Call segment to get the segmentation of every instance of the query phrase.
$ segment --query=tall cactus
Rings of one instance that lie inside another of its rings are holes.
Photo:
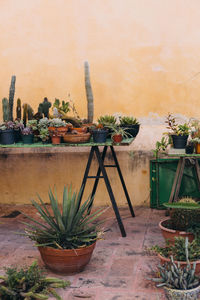
[[[27,114],[28,106],[29,105],[25,104],[23,106],[23,122],[24,126],[26,126],[27,120]]]
[[[3,120],[4,122],[9,121],[9,103],[7,98],[3,98],[2,101],[2,106],[3,116]]]
[[[85,85],[87,100],[87,106],[88,116],[87,118],[89,123],[92,123],[93,121],[94,109],[93,98],[93,94],[90,80],[89,63],[87,61],[84,63],[85,77]]]
[[[32,120],[33,119],[33,115],[34,113],[32,108],[28,103],[27,108],[27,112],[28,120]]]
[[[18,97],[17,101],[16,114],[17,119],[20,120],[21,120],[21,101]]]
[[[11,82],[9,92],[9,120],[12,121],[13,121],[13,107],[14,101],[15,87],[16,77],[14,74],[11,79]]]

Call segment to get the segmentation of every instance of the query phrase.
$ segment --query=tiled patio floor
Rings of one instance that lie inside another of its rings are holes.
[[[145,249],[155,244],[162,244],[163,240],[158,225],[159,220],[165,216],[164,211],[153,210],[149,208],[140,207],[135,209],[136,218],[132,218],[127,208],[121,208],[120,211],[127,234],[127,238],[122,238],[111,207],[106,213],[107,220],[104,227],[108,230],[105,235],[105,239],[98,242],[90,262],[83,272],[72,276],[57,276],[71,281],[71,287],[64,290],[60,290],[60,294],[64,300],[77,300],[81,299],[98,300],[130,300],[134,299],[143,300],[157,300],[166,299],[162,290],[156,288],[152,282],[145,279],[152,276],[158,262],[158,258],[149,254]],[[32,206],[16,206],[16,207],[0,205],[0,272],[2,275],[4,266],[16,265],[20,266],[29,265],[35,260],[38,260],[39,265],[43,266],[38,251],[29,239],[15,234],[16,231],[23,231],[24,225],[19,222],[25,219],[22,213],[13,218],[2,218],[2,216],[8,215],[14,210],[21,210],[33,215],[34,213]],[[48,275],[55,275],[48,271]]]

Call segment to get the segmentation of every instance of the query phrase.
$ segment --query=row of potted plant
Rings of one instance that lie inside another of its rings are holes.
[[[97,124],[86,124],[79,127],[75,127],[70,123],[68,123],[60,118],[55,118],[49,119],[46,117],[38,120],[34,119],[27,122],[25,127],[22,121],[10,121],[0,124],[0,144],[12,144],[20,141],[21,140],[25,143],[29,144],[33,143],[34,135],[38,140],[38,138],[44,143],[48,142],[51,138],[52,144],[59,144],[63,137],[64,142],[71,143],[75,143],[88,142],[92,134],[93,138],[93,141],[97,143],[104,143],[109,136],[116,143],[120,143],[123,138],[135,137],[138,133],[140,125],[136,119],[132,117],[121,117],[118,122],[114,116],[105,115],[99,118]]]
[[[155,245],[150,249],[158,253],[161,265],[159,265],[159,277],[150,280],[158,282],[158,287],[164,287],[167,294],[168,299],[197,299],[200,289],[200,281],[199,277],[200,273],[200,238],[199,234],[200,230],[200,204],[191,198],[185,197],[175,203],[166,203],[165,205],[170,211],[170,217],[159,222],[159,226],[166,243],[166,246],[162,247]]]

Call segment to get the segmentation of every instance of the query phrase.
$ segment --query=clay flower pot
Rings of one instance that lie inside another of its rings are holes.
[[[200,143],[196,143],[195,147],[196,153],[196,154],[200,154]]]
[[[52,144],[56,145],[60,144],[61,140],[61,136],[53,135],[51,137]]]
[[[167,228],[167,224],[169,224],[170,220],[170,218],[166,218],[166,219],[160,221],[159,223],[159,227],[161,230],[161,232],[165,240],[169,241],[169,244],[174,244],[175,238],[176,237],[184,237],[184,238],[188,237],[189,242],[192,242],[194,239],[194,234],[189,232],[181,231],[176,230]]]
[[[113,136],[112,134],[112,139],[114,143],[122,143],[120,142],[124,139],[123,138],[121,134],[114,134]]]
[[[40,250],[41,257],[44,263],[48,268],[57,273],[67,274],[71,274],[79,272],[83,270],[84,268],[89,262],[96,244],[96,242],[91,245],[86,247],[75,249],[56,249],[49,247],[38,247],[39,252]]]
[[[158,253],[158,256],[162,265],[164,265],[166,263],[170,263],[170,258],[167,258]],[[200,260],[196,260],[198,261],[190,261],[191,266],[193,267],[193,264],[196,263],[196,267],[195,274],[199,274],[200,272]],[[181,267],[185,267],[187,266],[187,262],[185,261],[179,261]],[[178,261],[174,261],[175,264],[178,264]]]
[[[195,288],[186,290],[181,290],[173,289],[166,287],[164,287],[165,293],[168,300],[184,300],[182,299],[189,300],[196,300],[198,299],[198,295],[200,292],[200,285]]]

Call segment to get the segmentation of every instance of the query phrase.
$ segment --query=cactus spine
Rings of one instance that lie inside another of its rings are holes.
[[[13,121],[13,105],[14,101],[15,87],[16,77],[14,74],[11,79],[11,82],[9,92],[9,120],[12,121]]]
[[[21,101],[18,97],[17,101],[16,114],[17,119],[20,120],[21,120]]]
[[[7,98],[3,98],[2,101],[3,118],[4,123],[5,122],[9,120],[9,103]]]
[[[93,94],[90,79],[89,67],[89,63],[87,61],[84,63],[85,77],[85,85],[87,100],[87,105],[88,117],[88,122],[91,123],[93,122],[94,109],[93,98]]]

